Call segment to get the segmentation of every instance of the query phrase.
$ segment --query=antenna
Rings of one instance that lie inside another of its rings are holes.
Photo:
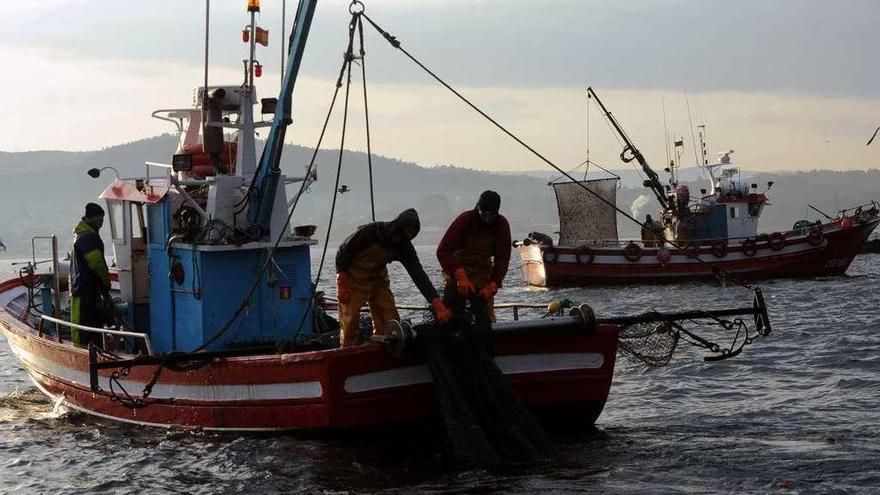
[[[697,126],[698,130],[699,128],[700,147],[702,155],[702,165],[708,165],[707,152],[706,142],[705,137],[705,133],[706,125],[702,124]]]
[[[670,163],[670,170],[672,166],[670,162],[669,137],[667,122],[667,118],[665,104],[665,97],[661,99],[663,117],[664,131],[664,140],[666,155],[666,159],[667,163]]]
[[[586,156],[584,176],[583,180],[586,180],[589,171],[590,159],[590,102],[591,96],[589,92],[587,92],[586,111]]]
[[[207,122],[207,109],[208,87],[209,57],[209,31],[210,9],[210,0],[206,0],[205,21],[205,40],[204,63],[204,84],[202,94],[201,111],[202,126],[204,127]]]
[[[696,138],[694,134],[694,128],[689,101],[688,95],[686,87],[683,88],[685,98],[689,121],[690,129],[691,131],[694,150],[695,160],[698,165],[700,161],[697,150],[697,143]]]

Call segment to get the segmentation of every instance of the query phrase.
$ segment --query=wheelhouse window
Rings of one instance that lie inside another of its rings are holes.
[[[750,217],[755,217],[759,216],[765,203],[761,202],[751,202],[748,206],[748,212]]]
[[[730,209],[730,218],[733,219],[740,218],[739,206],[731,206]]]
[[[111,237],[114,243],[119,244],[124,244],[125,240],[124,217],[123,202],[118,200],[108,200],[107,202],[109,213],[108,217],[111,231]]]

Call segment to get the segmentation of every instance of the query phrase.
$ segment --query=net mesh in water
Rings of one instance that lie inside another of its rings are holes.
[[[620,329],[618,349],[619,353],[633,360],[644,364],[649,367],[656,368],[666,366],[672,358],[679,341],[679,333],[673,329],[669,323],[663,322],[647,322],[625,326]]]
[[[539,459],[550,451],[550,443],[545,433],[526,407],[521,403],[493,359],[492,333],[480,301],[474,301],[469,309],[456,311],[457,316],[450,325],[427,323],[414,327],[419,343],[437,387],[440,406],[453,458],[462,465],[490,467]]]

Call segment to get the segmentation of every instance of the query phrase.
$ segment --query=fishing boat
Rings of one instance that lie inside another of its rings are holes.
[[[297,202],[316,177],[313,160],[300,177],[282,175],[280,161],[286,127],[292,122],[291,98],[317,0],[300,0],[291,35],[280,96],[261,100],[260,115],[272,115],[271,121],[255,121],[255,79],[262,72],[254,57],[259,1],[249,0],[250,22],[243,35],[249,51],[244,80],[238,85],[212,86],[206,81],[196,89],[193,108],[157,110],[153,115],[176,125],[181,141],[169,164],[147,162],[144,177],[115,177],[99,196],[106,202],[114,261],[111,274],[115,311],[108,326],[90,327],[70,323],[65,270],[54,234],[33,239],[53,247],[48,267],[33,258],[16,277],[0,283],[0,326],[13,352],[37,387],[59,404],[99,417],[140,425],[242,431],[264,431],[360,427],[423,419],[439,415],[435,386],[421,350],[415,322],[391,321],[385,333],[358,347],[338,348],[332,317],[333,303],[319,292],[317,276],[313,279],[310,248],[316,244],[314,226],[290,226]],[[759,292],[752,306],[709,312],[598,318],[585,304],[538,319],[515,319],[493,323],[495,361],[521,401],[540,417],[581,427],[592,425],[601,412],[609,394],[622,329],[637,324],[660,325],[665,336],[674,332],[670,325],[696,318],[753,315],[759,333],[769,332],[769,318]],[[80,348],[70,340],[71,328],[100,335],[104,343]],[[256,155],[255,129],[270,127],[262,156]],[[362,4],[353,2],[352,25],[361,22]],[[737,354],[741,348],[718,349],[709,349],[723,358]],[[298,192],[288,201],[287,184],[299,184]],[[349,71],[354,58],[350,39],[346,62]],[[109,167],[87,171],[96,180]]]
[[[556,196],[559,215],[559,235],[557,240],[545,233],[533,232],[524,240],[515,242],[525,279],[533,286],[581,286],[595,284],[643,284],[719,278],[754,279],[843,275],[880,221],[880,211],[876,202],[841,210],[834,216],[815,210],[824,216],[825,221],[796,220],[791,230],[759,233],[759,218],[768,204],[768,192],[773,183],[759,191],[759,185],[742,180],[740,170],[733,163],[733,150],[720,153],[718,162],[710,164],[703,129],[699,133],[703,159],[701,165],[709,184],[696,195],[677,180],[675,160],[666,169],[671,176],[665,185],[593,90],[589,87],[588,95],[597,102],[605,117],[626,145],[620,156],[623,162],[637,161],[646,178],[642,185],[650,190],[662,209],[658,220],[642,227],[642,240],[620,240],[616,223],[619,216],[642,223],[616,206],[617,177],[583,180],[571,177],[551,183]]]

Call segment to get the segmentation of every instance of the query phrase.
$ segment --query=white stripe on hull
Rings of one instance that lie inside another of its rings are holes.
[[[604,356],[600,353],[556,353],[554,354],[538,354],[499,356],[494,359],[496,363],[505,375],[586,369],[600,369],[604,363]],[[349,376],[345,381],[344,390],[349,393],[356,393],[428,383],[432,381],[427,365],[420,365]]]
[[[158,382],[153,388],[150,397],[157,399],[172,399],[210,402],[231,401],[283,400],[290,399],[313,399],[323,397],[323,388],[320,381],[263,384],[219,385],[178,385]],[[44,374],[78,384],[88,389],[90,381],[88,373],[64,366],[47,359],[39,357],[15,345],[11,345],[13,351],[22,363],[32,372]],[[142,382],[127,380],[120,380],[121,385],[130,392],[138,393],[146,384]],[[99,376],[101,389],[110,390],[109,377]]]
[[[707,262],[724,264],[728,262],[748,260],[754,262],[761,261],[762,259],[784,255],[800,254],[809,251],[827,248],[827,240],[822,245],[815,246],[806,242],[788,245],[777,251],[762,247],[753,257],[746,256],[740,251],[730,251],[724,257],[719,258],[710,253],[701,253],[698,259],[691,258],[675,250],[670,250],[671,258],[668,263],[660,263],[653,251],[647,251],[643,249],[642,256],[638,261],[632,262],[628,260],[621,254],[603,254],[600,248],[594,249],[594,258],[591,265],[674,265]],[[558,263],[565,263],[578,264],[576,254],[559,253]]]
[[[85,408],[66,400],[63,394],[59,396],[49,392],[33,373],[29,371],[29,376],[37,388],[54,402],[61,398],[63,406],[72,409],[91,415],[115,421],[143,426],[163,428],[178,428],[182,425],[174,423],[161,423],[140,421],[118,416],[114,416],[101,413]],[[295,427],[221,427],[199,426],[197,429],[209,431],[229,431],[234,432],[249,431],[253,432],[274,431],[286,431],[299,429]]]

